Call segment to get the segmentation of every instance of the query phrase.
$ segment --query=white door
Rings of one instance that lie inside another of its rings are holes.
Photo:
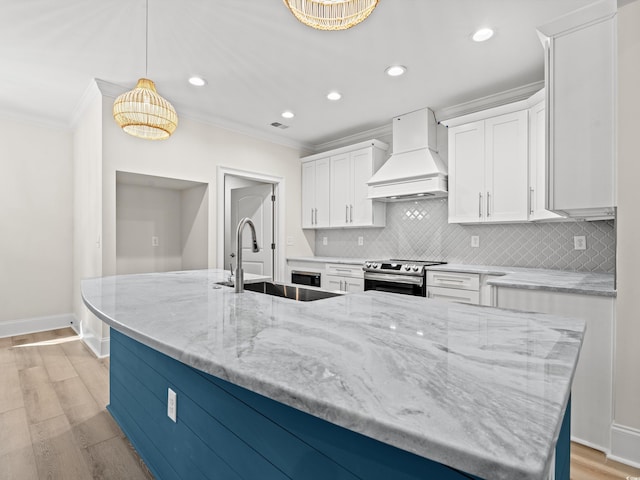
[[[372,221],[372,200],[368,199],[368,188],[367,181],[373,176],[372,147],[367,148],[355,151],[351,153],[352,173],[352,181],[351,188],[353,193],[350,208],[350,223],[357,225],[371,225]]]
[[[528,216],[528,111],[520,111],[491,118],[485,121],[485,212],[485,221],[491,222],[506,221],[526,221]]]
[[[231,251],[234,256],[232,260],[235,270],[237,257],[236,246],[236,231],[238,223],[242,218],[247,217],[251,219],[255,226],[259,250],[256,254],[252,250],[252,240],[250,228],[246,226],[243,232],[242,243],[243,268],[245,273],[272,276],[273,268],[273,251],[271,247],[273,240],[273,204],[272,199],[273,185],[269,184],[260,185],[235,189],[231,191],[231,227],[229,232],[230,238]],[[225,261],[228,265],[230,259]]]
[[[347,153],[331,157],[330,176],[331,174],[331,184],[330,188],[331,196],[330,200],[331,208],[330,218],[331,226],[345,226],[349,224],[349,205],[351,197],[350,178],[351,180],[351,168],[350,155]]]
[[[316,161],[311,161],[302,164],[302,228],[315,228],[316,218],[315,219],[316,199]]]
[[[449,223],[458,223],[481,222],[484,218],[486,193],[484,187],[484,120],[449,129],[449,213]]]

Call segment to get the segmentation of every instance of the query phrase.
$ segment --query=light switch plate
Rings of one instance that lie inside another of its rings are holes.
[[[327,246],[328,244],[328,238],[326,237],[322,237],[322,242],[323,246]]]
[[[152,246],[154,247],[158,247],[159,245],[159,237],[157,236],[152,236]]]
[[[363,246],[363,236],[358,236],[358,244],[359,246]]]
[[[287,236],[287,245],[290,246],[294,245],[294,240],[293,236]]]
[[[475,236],[471,236],[471,247],[476,248],[480,247],[479,246],[479,236],[473,235]]]
[[[584,236],[574,236],[574,250],[586,250],[586,237]]]
[[[167,415],[173,422],[177,422],[177,393],[170,388],[168,388],[168,398],[167,411]]]

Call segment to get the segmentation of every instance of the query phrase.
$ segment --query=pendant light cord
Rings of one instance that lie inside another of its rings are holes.
[[[149,13],[149,0],[146,0],[146,10],[145,33],[145,78],[148,78],[148,35]]]

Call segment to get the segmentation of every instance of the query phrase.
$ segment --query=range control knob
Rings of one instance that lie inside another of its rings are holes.
[[[365,262],[365,267],[367,268],[371,268],[372,264],[371,262]]]
[[[412,268],[414,272],[418,272],[420,269],[421,268],[417,265],[413,265]]]

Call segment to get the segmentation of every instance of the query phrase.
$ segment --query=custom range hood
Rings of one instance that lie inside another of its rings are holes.
[[[399,116],[394,118],[392,126],[393,138],[393,154],[372,177],[368,182],[368,198],[386,201],[393,201],[414,200],[420,197],[429,198],[447,196],[447,167],[436,152],[436,123],[434,113],[427,108]]]

